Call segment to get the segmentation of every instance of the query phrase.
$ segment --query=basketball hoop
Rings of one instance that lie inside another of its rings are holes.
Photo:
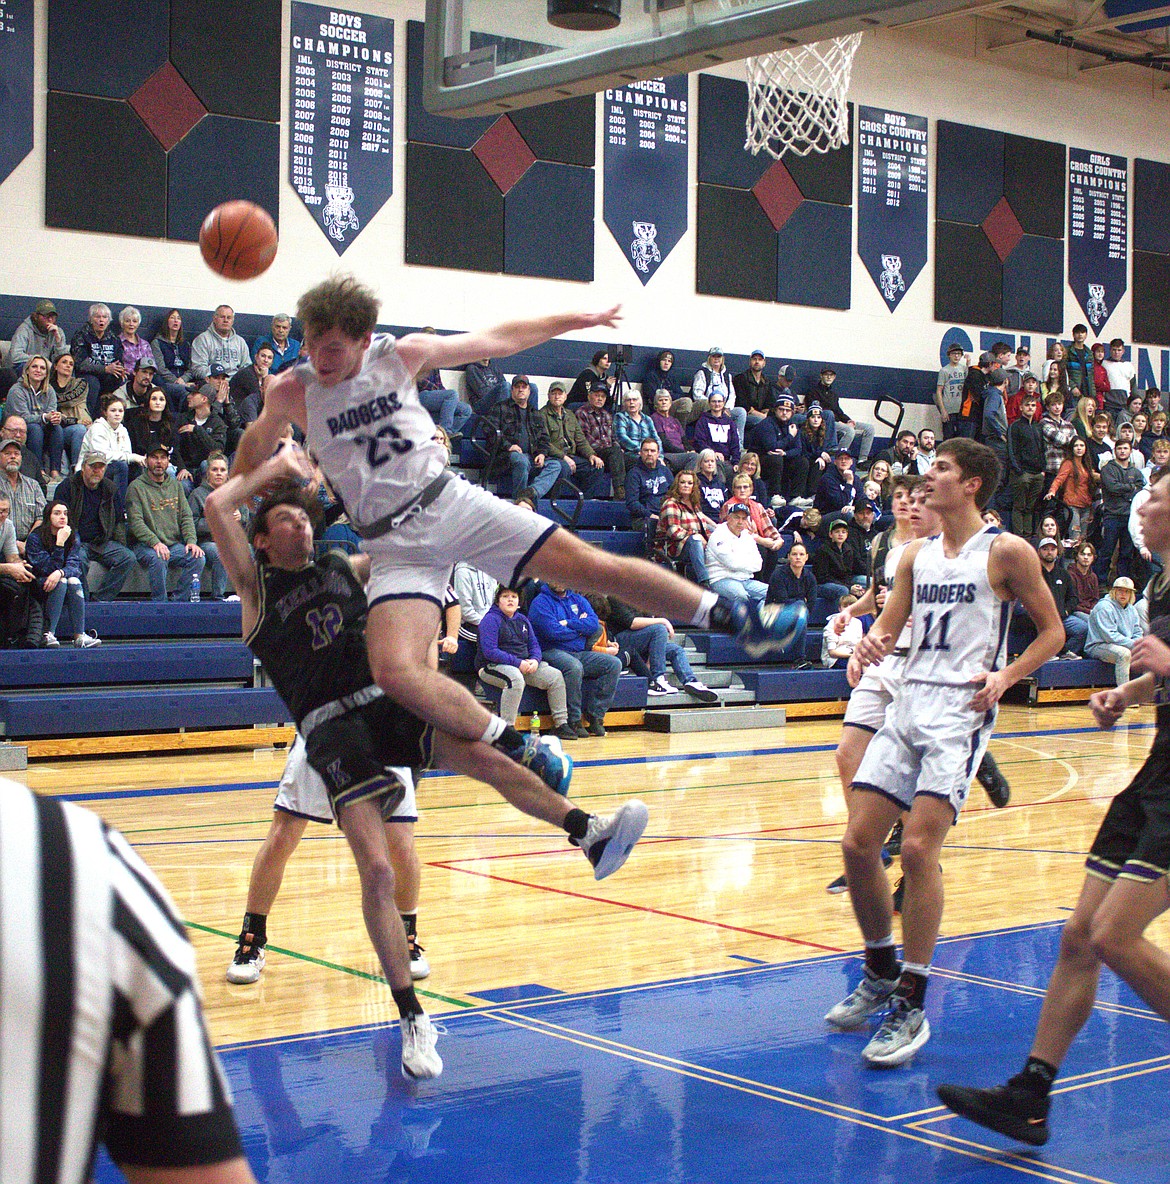
[[[863,34],[855,33],[746,59],[749,95],[745,147],[755,156],[762,150],[778,159],[787,151],[803,157],[811,152],[824,153],[849,143],[848,106],[846,100],[854,58]]]

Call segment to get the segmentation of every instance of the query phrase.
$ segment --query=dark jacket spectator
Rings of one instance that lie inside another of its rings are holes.
[[[849,587],[856,577],[866,574],[867,566],[864,556],[858,554],[847,538],[844,542],[837,542],[831,537],[814,554],[811,561],[812,568],[819,584],[834,583]]]
[[[135,409],[126,416],[125,425],[130,439],[132,452],[145,456],[153,446],[160,445],[166,447],[174,453],[176,436],[174,419],[168,408],[164,408],[157,419],[151,419],[151,408],[147,405]]]
[[[465,378],[470,399],[475,414],[481,416],[486,415],[496,403],[507,400],[509,392],[509,383],[503,372],[489,359],[479,362],[469,363],[465,369]]]
[[[729,496],[727,487],[718,472],[710,475],[698,471],[698,490],[700,498],[704,504],[706,512],[713,518],[717,520],[723,505]]]
[[[637,522],[659,514],[663,497],[669,488],[673,479],[670,469],[660,461],[651,469],[640,458],[638,463],[628,469],[625,476],[626,503],[632,518]]]
[[[1120,464],[1117,459],[1110,460],[1101,471],[1101,486],[1103,501],[1103,512],[1107,515],[1128,517],[1131,502],[1136,493],[1145,486],[1145,478],[1142,471],[1131,457],[1126,465]]]
[[[100,496],[96,517],[91,523],[86,515],[87,488],[80,470],[75,470],[61,483],[55,493],[55,499],[67,503],[70,521],[77,524],[79,539],[84,542],[95,542],[99,544],[115,538],[118,521],[115,502],[116,494],[115,486],[109,478],[103,477],[97,491]]]
[[[1019,417],[1009,426],[1007,438],[1009,471],[1012,475],[1023,474],[1044,474],[1046,470],[1046,453],[1044,437],[1040,424],[1032,420]]]
[[[1073,587],[1076,600],[1075,611],[1088,614],[1100,598],[1100,581],[1092,565],[1086,570],[1078,563],[1074,562],[1068,569],[1070,581]]]
[[[736,398],[736,406],[741,407],[746,411],[753,411],[759,414],[766,414],[773,404],[775,393],[774,386],[761,369],[760,374],[756,374],[749,368],[734,376],[732,382]]]
[[[87,322],[71,339],[71,351],[76,361],[76,372],[106,379],[111,377],[105,373],[105,366],[123,362],[123,348],[120,336],[109,326],[99,338],[91,325]],[[118,379],[109,390],[123,381]]]
[[[56,545],[50,548],[43,540],[42,531],[38,529],[30,533],[27,542],[26,559],[41,584],[53,571],[60,570],[64,579],[81,579],[83,575],[81,563],[81,548],[77,546],[78,538],[74,532],[64,546]]]
[[[213,411],[200,421],[197,411],[192,410],[184,418],[176,434],[177,450],[183,466],[194,475],[213,451],[225,451],[228,431],[227,423]],[[191,431],[183,431],[190,424]]]
[[[489,448],[494,449],[498,440],[499,448],[490,475],[495,476],[508,471],[507,451],[515,444],[530,458],[540,455],[549,456],[550,442],[544,418],[532,404],[522,408],[510,397],[506,402],[498,403],[486,416],[484,423]]]
[[[539,414],[543,419],[549,442],[549,455],[559,458],[566,456],[583,458],[587,460],[595,455],[594,449],[586,439],[576,414],[572,411],[564,408],[555,409],[550,402],[540,409]]]
[[[818,583],[810,563],[805,563],[798,578],[788,562],[779,562],[774,570],[769,583],[766,599],[768,603],[786,603],[796,600],[803,600],[811,613],[818,599]]]
[[[818,480],[814,497],[814,506],[824,515],[839,513],[856,500],[863,492],[862,487],[851,468],[842,473],[837,463],[826,468]]]
[[[1050,571],[1042,565],[1041,569],[1043,577],[1053,596],[1058,613],[1063,620],[1078,611],[1078,594],[1068,571],[1062,563],[1058,560]]]
[[[641,386],[645,407],[652,407],[655,394],[659,390],[667,390],[671,395],[672,401],[685,395],[681,383],[680,373],[673,364],[673,351],[663,350],[647,368]],[[669,355],[672,363],[664,370],[662,366],[663,359]]]

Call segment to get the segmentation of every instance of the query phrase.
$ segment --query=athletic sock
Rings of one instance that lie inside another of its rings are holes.
[[[590,815],[581,809],[575,807],[566,814],[561,825],[570,838],[580,840],[584,838],[587,832]]]
[[[417,935],[417,910],[410,912],[399,912],[408,938],[415,938]]]
[[[875,942],[865,942],[865,964],[868,971],[875,977],[888,981],[898,978],[901,968],[897,958],[894,940],[892,934]]]
[[[393,997],[399,1011],[400,1017],[422,1014],[424,1010],[416,996],[413,985],[398,989],[391,988]]]
[[[496,715],[492,715],[486,728],[481,738],[482,741],[491,744],[496,743],[504,734],[509,725],[500,717]]]
[[[715,592],[708,590],[702,593],[698,607],[690,623],[693,627],[706,629],[712,628],[711,613],[720,598]]]
[[[929,966],[903,962],[899,983],[894,993],[896,997],[901,997],[910,1008],[923,1009],[929,978]]]
[[[513,726],[505,724],[503,729],[498,738],[493,742],[493,746],[514,759],[518,759],[524,750],[525,742],[524,736]]]
[[[1010,1079],[1008,1085],[1042,1098],[1047,1098],[1057,1075],[1058,1067],[1033,1056],[1029,1056],[1021,1073]]]
[[[266,926],[267,914],[246,913],[244,915],[239,943],[245,945],[265,946],[267,941]]]

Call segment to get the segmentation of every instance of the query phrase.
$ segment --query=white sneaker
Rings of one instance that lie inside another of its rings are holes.
[[[75,636],[73,644],[76,648],[90,648],[102,645],[102,643],[95,633],[83,632]]]
[[[825,1021],[841,1029],[850,1030],[861,1026],[869,1016],[883,1010],[898,984],[898,978],[887,980],[873,977],[867,969],[856,988],[843,1000],[834,1006],[825,1016]]]
[[[705,703],[720,703],[720,696],[696,678],[684,684],[683,690],[699,701]]]
[[[232,962],[227,969],[226,978],[229,983],[240,985],[247,985],[257,982],[265,965],[265,947],[252,944],[246,946],[239,945]]]
[[[880,1068],[896,1067],[906,1062],[930,1037],[930,1025],[922,1009],[908,1006],[904,999],[898,998],[891,1006],[885,1019],[862,1053],[863,1058],[867,1064]]]
[[[649,682],[647,693],[651,696],[656,696],[667,695],[676,693],[676,689],[669,683],[664,675]]]
[[[436,1050],[438,1032],[428,1015],[422,1013],[403,1017],[400,1022],[402,1045],[402,1072],[404,1077],[417,1080],[434,1079],[442,1073],[443,1062]]]
[[[786,499],[780,495],[774,495],[771,499],[770,504],[773,509],[777,509],[785,507],[787,503]]]
[[[634,799],[623,805],[611,816],[590,815],[586,836],[580,841],[570,840],[580,847],[594,868],[595,880],[600,881],[617,871],[624,864],[648,823],[648,808],[641,800]]]
[[[416,981],[427,978],[430,973],[429,962],[425,956],[424,949],[417,941],[416,937],[408,936],[408,943],[410,958],[410,966],[411,978]]]
[[[52,632],[45,632],[43,636],[43,644],[45,648],[60,648],[60,643],[56,637]]]

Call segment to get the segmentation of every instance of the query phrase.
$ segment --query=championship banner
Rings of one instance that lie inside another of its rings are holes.
[[[874,107],[858,106],[858,254],[890,310],[894,310],[927,262],[928,228],[928,182],[927,178],[928,126],[926,117],[905,114]]]
[[[33,79],[34,57],[34,19],[33,0],[0,0],[0,184],[4,181],[29,153],[33,146]]]
[[[392,194],[393,85],[394,21],[388,18],[336,10],[294,0],[291,7],[290,98],[290,181],[340,256]]]
[[[1069,185],[1068,281],[1085,316],[1095,335],[1100,333],[1127,288],[1127,255],[1128,162],[1127,157],[1069,147]]]
[[[686,75],[635,82],[604,92],[604,220],[644,286],[687,230],[688,80]]]

